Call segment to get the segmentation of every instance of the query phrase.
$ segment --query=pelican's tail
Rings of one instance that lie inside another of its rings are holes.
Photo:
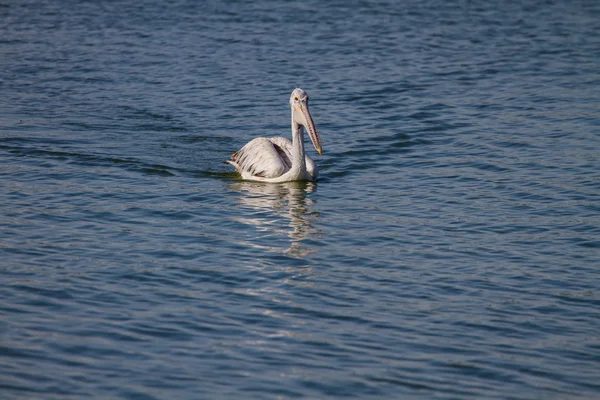
[[[240,167],[235,161],[231,160],[225,160],[224,163],[232,165],[236,170],[237,172],[241,174],[241,172],[242,172]]]

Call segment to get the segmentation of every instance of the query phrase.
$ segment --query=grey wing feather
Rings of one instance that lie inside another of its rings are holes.
[[[274,138],[270,139],[264,138],[255,138],[238,151],[232,155],[233,164],[243,176],[246,175],[268,178],[275,178],[281,176],[291,168],[291,153],[285,149],[281,140],[289,142],[289,140],[282,138]]]

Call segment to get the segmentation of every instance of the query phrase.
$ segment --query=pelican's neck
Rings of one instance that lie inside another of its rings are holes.
[[[306,175],[306,168],[305,153],[303,137],[304,137],[304,131],[302,125],[298,124],[294,121],[293,112],[292,110],[292,164],[291,169],[298,178],[304,178],[304,175]]]

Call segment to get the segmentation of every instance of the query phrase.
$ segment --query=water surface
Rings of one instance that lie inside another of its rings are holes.
[[[594,1],[478,4],[470,2],[244,2],[61,2],[6,2],[0,5],[0,299],[0,386],[3,398],[125,398],[129,399],[190,398],[390,398],[588,399],[600,397],[600,270],[600,6]],[[323,157],[305,144],[321,169],[318,183],[259,184],[241,181],[223,161],[255,136],[290,136],[288,97],[299,86],[311,95],[311,110],[323,140]]]

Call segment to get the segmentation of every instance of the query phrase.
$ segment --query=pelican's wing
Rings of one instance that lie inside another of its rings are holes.
[[[270,139],[264,138],[256,138],[249,142],[241,149],[232,155],[232,160],[228,163],[234,165],[243,178],[248,179],[253,177],[264,178],[276,178],[282,175],[291,168],[291,155],[290,151],[285,149],[285,142],[289,143],[290,150],[291,144],[288,139],[280,138],[274,138]]]

